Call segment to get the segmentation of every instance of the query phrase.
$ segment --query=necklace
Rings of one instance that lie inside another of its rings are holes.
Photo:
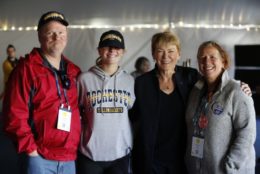
[[[169,90],[173,88],[173,83],[171,82],[165,82],[167,83],[164,82],[162,83],[160,83],[160,85],[162,88],[163,89]]]
[[[158,77],[160,89],[164,92],[168,94],[171,93],[174,89],[174,83],[172,79],[173,78],[166,79],[168,80],[163,80],[159,75]]]

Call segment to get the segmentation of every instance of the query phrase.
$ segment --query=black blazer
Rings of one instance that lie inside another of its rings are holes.
[[[134,126],[135,132],[134,136],[133,159],[133,170],[134,174],[151,174],[153,161],[154,151],[155,144],[159,118],[160,109],[159,106],[160,101],[159,88],[159,82],[157,76],[157,68],[137,78],[135,84],[135,91],[136,99],[133,108],[130,112],[130,115]],[[187,102],[188,96],[191,90],[195,83],[198,79],[199,75],[197,70],[190,68],[176,66],[174,77],[175,77],[176,86],[180,92],[185,108]]]

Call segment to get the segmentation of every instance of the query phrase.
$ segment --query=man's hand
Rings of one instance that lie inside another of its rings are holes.
[[[28,155],[32,157],[39,156],[38,152],[36,151],[38,150],[34,150],[34,151],[28,154]]]

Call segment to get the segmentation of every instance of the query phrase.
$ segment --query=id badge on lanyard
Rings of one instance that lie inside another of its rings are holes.
[[[58,116],[57,129],[65,131],[70,132],[71,122],[72,113],[70,108],[66,92],[65,88],[64,90],[63,88],[64,92],[64,96],[66,100],[67,106],[69,107],[65,108],[64,109],[64,104],[61,104],[61,105],[58,112]],[[57,73],[54,71],[55,78],[56,84],[57,89],[60,100],[61,100],[61,91],[59,86]]]
[[[191,155],[191,156],[196,157],[200,159],[204,158],[203,157],[204,145],[205,138],[204,137],[205,129],[207,128],[208,124],[208,117],[206,116],[206,112],[208,105],[207,101],[205,100],[206,99],[202,100],[202,103],[200,107],[201,109],[200,114],[198,114],[198,115],[194,121],[194,128],[195,126],[194,134],[192,137]]]
[[[64,108],[62,104],[60,108],[59,107],[58,118],[57,129],[65,131],[70,132],[71,122],[71,116],[72,114],[70,108],[71,107],[65,108]]]
[[[192,143],[191,156],[192,156],[202,159],[203,157],[203,152],[204,142],[204,138],[201,138],[194,136],[192,138]]]
[[[66,89],[63,88],[64,94],[63,92],[66,101],[67,107],[68,108],[64,108],[64,104],[61,103],[61,105],[58,111],[58,116],[57,129],[65,131],[70,132],[71,124],[72,113],[70,107],[66,92]],[[53,73],[55,77],[55,81],[58,94],[60,100],[61,102],[62,101],[60,85],[59,84],[59,79],[56,71],[54,67],[50,64],[46,58],[42,53],[41,50],[39,52],[43,58],[43,59],[47,65]],[[62,68],[63,66],[62,59],[60,65]]]
[[[192,143],[191,156],[192,156],[202,159],[203,157],[204,142],[204,138],[202,137],[199,137],[194,135],[192,138]],[[204,133],[201,132],[205,132],[204,131],[208,125],[208,119],[205,115],[201,114],[200,116],[198,125],[201,130],[200,135],[203,136]]]

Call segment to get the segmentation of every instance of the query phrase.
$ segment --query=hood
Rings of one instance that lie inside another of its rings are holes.
[[[93,73],[97,76],[102,80],[109,79],[112,77],[117,76],[122,73],[125,71],[120,68],[122,67],[119,67],[115,74],[114,74],[111,76],[107,74],[105,74],[107,73],[103,71],[99,66],[96,65],[92,67],[88,70]]]

